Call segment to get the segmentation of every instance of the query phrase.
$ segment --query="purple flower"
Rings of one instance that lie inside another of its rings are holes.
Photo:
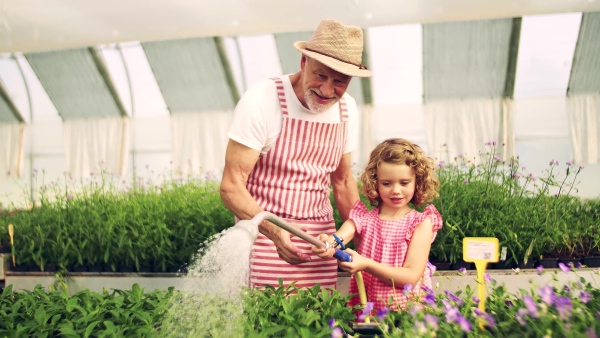
[[[537,270],[538,275],[541,275],[544,270],[544,267],[541,265],[540,265],[536,267],[536,272]]]
[[[466,178],[464,181],[463,179],[463,184],[468,184],[468,180]]]
[[[556,297],[554,292],[552,286],[547,285],[538,289],[538,293],[539,293],[541,298],[546,304],[551,305]]]
[[[339,327],[337,327],[333,329],[331,334],[331,338],[342,338],[344,336],[343,333],[342,329]]]
[[[473,296],[472,298],[473,302],[477,305],[479,305],[480,301],[481,300],[477,297]]]
[[[569,167],[573,166],[572,165],[572,162],[570,161],[569,161],[565,164]]]
[[[407,296],[407,295],[411,293],[413,289],[413,285],[409,284],[405,284],[403,290],[403,294]]]
[[[484,273],[484,280],[488,283],[492,283],[490,282],[494,280],[493,279],[488,273]]]
[[[436,298],[434,294],[432,293],[430,293],[426,295],[424,299],[424,302],[429,305],[435,305],[436,303]]]
[[[331,317],[333,318],[330,318],[329,323],[329,328],[332,329],[334,328],[335,322],[335,318]]]
[[[587,304],[591,299],[591,297],[589,293],[584,291],[581,291],[580,294],[580,301],[585,304]]]
[[[429,262],[427,262],[427,267],[429,268],[430,272],[430,277],[433,277],[433,274],[436,272],[437,268],[436,266]]]
[[[571,271],[570,267],[561,262],[559,262],[558,265],[561,270],[566,273],[569,273]]]
[[[465,274],[467,271],[468,270],[464,267],[462,267],[458,269],[458,272],[461,274]]]
[[[559,314],[560,318],[564,320],[568,319],[569,316],[570,318],[572,307],[572,302],[570,298],[568,297],[556,297],[554,301],[555,308],[556,308]]]
[[[449,309],[448,307],[445,314],[446,320],[449,324],[450,323],[457,321],[458,317],[461,316],[459,310],[455,307],[450,306]]]
[[[489,314],[482,311],[478,308],[475,308],[474,311],[476,316],[482,317],[487,323],[490,328],[496,327],[495,326],[495,322],[493,317]]]
[[[436,316],[430,314],[426,314],[424,318],[426,323],[428,327],[434,329],[434,330],[438,328],[438,324],[439,318]]]
[[[371,314],[369,313],[373,310],[374,304],[373,302],[367,302],[362,312],[358,317],[359,321],[364,321],[365,318]]]
[[[423,310],[423,306],[420,304],[416,304],[410,308],[411,317],[412,316],[414,317],[415,315]]]
[[[458,322],[461,328],[464,332],[470,332],[472,329],[470,322],[464,317],[461,315],[460,314],[457,318],[457,322]]]
[[[425,294],[432,294],[435,292],[432,289],[425,285],[421,285],[421,289],[427,293]]]
[[[524,298],[524,302],[530,315],[536,318],[539,318],[539,315],[537,311],[537,305],[536,303],[531,296],[527,295],[525,295]]]
[[[379,321],[384,321],[384,320],[390,311],[390,309],[386,307],[378,310],[378,315]]]
[[[598,338],[595,332],[594,333],[594,329],[590,327],[586,332],[587,337],[590,338]]]
[[[514,305],[511,300],[507,299],[506,298],[505,303],[508,307],[509,306],[514,306]]]
[[[447,290],[446,289],[445,293],[447,296],[451,301],[455,301],[459,306],[462,306],[463,302],[461,298],[458,297],[452,293]]]
[[[528,313],[527,309],[526,309],[523,308],[518,310],[515,319],[521,324],[519,325],[525,326],[526,324],[526,323],[523,317]]]
[[[438,165],[439,165],[440,168],[443,168],[444,166],[444,162],[442,161],[440,161]]]

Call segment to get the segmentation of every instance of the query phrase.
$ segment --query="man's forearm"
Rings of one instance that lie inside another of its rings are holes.
[[[350,177],[340,182],[334,183],[334,199],[341,218],[344,221],[348,219],[350,210],[359,199],[359,195],[357,185],[353,177]]]

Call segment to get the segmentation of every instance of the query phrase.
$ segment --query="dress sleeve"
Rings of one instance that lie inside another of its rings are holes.
[[[406,236],[406,240],[410,241],[414,232],[415,228],[424,221],[426,217],[430,217],[433,225],[432,232],[433,232],[432,239],[432,243],[435,239],[438,231],[442,228],[443,224],[442,216],[440,214],[433,204],[429,204],[424,210],[422,214],[421,212],[419,215],[411,225],[408,230]]]
[[[351,219],[354,221],[356,228],[357,234],[361,235],[362,231],[362,226],[363,222],[362,221],[368,213],[368,209],[367,208],[363,202],[359,200],[360,201],[356,201],[349,213],[349,219]]]

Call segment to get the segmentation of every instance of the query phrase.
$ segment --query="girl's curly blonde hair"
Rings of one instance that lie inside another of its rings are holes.
[[[404,139],[398,138],[392,138],[384,141],[375,147],[371,153],[369,161],[365,169],[360,178],[362,183],[362,193],[369,199],[371,206],[379,206],[382,202],[377,189],[377,170],[381,163],[398,164],[403,164],[409,166],[414,170],[416,178],[415,192],[411,202],[418,207],[432,201],[439,196],[438,191],[440,184],[435,172],[434,160],[425,155],[421,148],[417,145]]]

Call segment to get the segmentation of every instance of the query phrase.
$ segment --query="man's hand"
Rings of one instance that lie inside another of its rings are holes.
[[[299,264],[305,262],[311,261],[310,255],[304,253],[293,244],[291,240],[292,234],[282,228],[276,227],[275,231],[271,232],[269,237],[274,243],[277,249],[278,254],[280,258],[291,264]],[[308,229],[307,226],[301,228],[305,233]]]
[[[313,253],[322,258],[327,258],[332,257],[335,253],[335,248],[331,248],[327,250],[322,247],[320,247],[313,245],[311,249]],[[326,234],[320,234],[317,238],[323,242],[330,242],[330,238],[331,237]]]

